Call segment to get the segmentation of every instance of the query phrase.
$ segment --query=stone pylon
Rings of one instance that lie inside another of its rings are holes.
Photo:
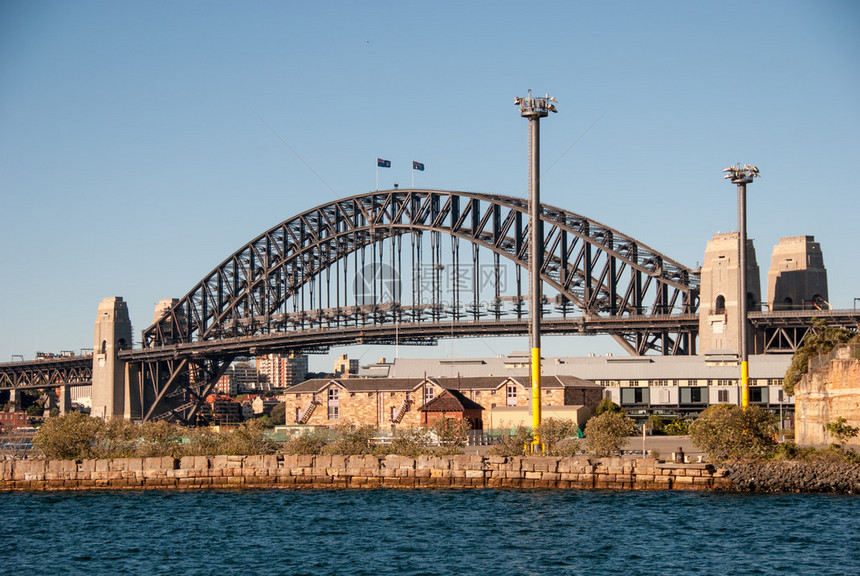
[[[107,419],[125,416],[128,392],[125,363],[117,358],[117,352],[132,347],[132,329],[127,306],[121,297],[107,297],[99,304],[95,323],[93,355],[92,416]]]

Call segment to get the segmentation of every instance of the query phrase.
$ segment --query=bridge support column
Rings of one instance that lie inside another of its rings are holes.
[[[126,381],[125,362],[118,359],[117,353],[121,350],[131,347],[132,341],[131,325],[127,305],[121,297],[109,297],[103,299],[98,308],[94,334],[93,359],[92,416],[107,420],[112,418],[125,416],[126,400],[128,396],[128,385]]]
[[[64,385],[59,388],[59,411],[61,415],[68,414],[71,410],[72,405],[71,394],[71,387],[67,385]]]
[[[21,398],[19,390],[15,389],[9,389],[9,401],[13,406],[15,411],[21,410]]]

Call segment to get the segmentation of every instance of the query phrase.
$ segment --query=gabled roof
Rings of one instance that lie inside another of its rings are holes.
[[[445,389],[442,393],[419,408],[418,410],[426,412],[461,412],[467,410],[484,410],[482,406],[471,400],[458,391],[453,389]]]

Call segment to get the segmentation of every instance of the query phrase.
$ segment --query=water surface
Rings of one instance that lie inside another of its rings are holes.
[[[18,574],[172,574],[183,575],[286,574],[411,575],[434,574],[600,575],[613,574],[860,574],[860,500],[855,496],[817,495],[750,495],[672,492],[469,490],[322,490],[73,492],[0,494],[0,532],[5,566]]]

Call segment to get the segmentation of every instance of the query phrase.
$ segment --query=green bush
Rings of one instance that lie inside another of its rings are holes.
[[[375,428],[369,425],[355,427],[345,424],[337,427],[334,431],[334,436],[326,445],[323,450],[323,454],[344,455],[356,455],[367,454],[372,452],[371,441]]]
[[[428,431],[422,428],[409,428],[407,429],[397,429],[390,444],[379,446],[374,449],[374,453],[381,455],[390,454],[396,454],[415,458],[422,454],[429,453],[429,435]]]
[[[836,420],[826,424],[826,428],[830,435],[836,438],[839,442],[840,447],[843,447],[846,442],[860,433],[860,429],[856,427],[847,424],[847,419],[843,417],[840,417]]]
[[[599,416],[606,412],[609,412],[623,414],[626,412],[622,407],[615,403],[609,398],[603,398],[598,405],[595,411],[595,415]]]
[[[308,433],[300,434],[282,445],[280,451],[285,454],[313,455],[322,454],[325,447],[333,438],[333,433],[328,430],[318,430]]]
[[[585,430],[586,441],[589,452],[600,457],[615,455],[627,444],[627,437],[636,434],[636,425],[633,420],[620,413],[611,411],[604,411],[603,413],[588,420]]]
[[[492,455],[505,456],[519,456],[524,454],[524,446],[532,442],[533,436],[531,428],[524,426],[519,426],[510,433],[502,435],[498,443],[494,445],[489,449],[488,453]]]
[[[34,444],[48,459],[80,459],[97,457],[98,449],[94,444],[100,431],[106,425],[103,421],[78,412],[72,412],[65,415],[46,419],[35,435]]]
[[[688,435],[690,423],[688,420],[678,418],[670,421],[663,426],[662,430],[664,434],[676,436],[679,435]]]
[[[578,448],[578,440],[575,438],[579,431],[579,427],[573,420],[569,419],[546,418],[542,420],[538,430],[538,434],[541,441],[544,444],[547,455],[555,455],[556,445],[563,440],[570,439],[565,449],[569,451],[571,448],[570,444],[575,444]]]
[[[777,433],[777,416],[755,405],[748,406],[746,410],[734,405],[714,405],[702,412],[697,419],[690,424],[689,435],[694,445],[708,453],[711,458],[717,461],[731,459],[764,457],[773,451],[775,444],[774,438]]]
[[[444,448],[461,448],[466,445],[468,438],[469,425],[467,421],[461,419],[447,418],[441,418],[432,424],[432,429],[438,439],[440,446]],[[453,453],[459,452],[455,450]]]

